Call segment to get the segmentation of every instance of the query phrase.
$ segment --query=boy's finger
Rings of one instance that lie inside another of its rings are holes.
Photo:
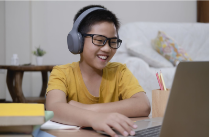
[[[133,121],[126,117],[125,122],[126,120],[127,124],[133,128],[137,128],[137,126],[134,121]]]
[[[119,123],[115,122],[115,123],[110,124],[112,125],[108,125],[114,128],[114,129],[118,131],[118,132],[124,136],[128,136],[129,133],[126,131],[127,130],[123,128]]]
[[[129,126],[126,122],[122,122],[120,123],[123,128],[129,133],[127,134],[134,135],[135,135],[135,132],[131,129],[130,124]]]
[[[104,132],[106,132],[108,134],[112,137],[117,137],[117,135],[110,127],[106,125],[104,128]]]

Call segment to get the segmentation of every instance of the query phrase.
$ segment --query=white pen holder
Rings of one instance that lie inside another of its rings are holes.
[[[170,91],[170,89],[163,90],[157,89],[156,90],[152,90],[152,115],[153,119],[155,117],[163,117],[164,115],[167,103]]]

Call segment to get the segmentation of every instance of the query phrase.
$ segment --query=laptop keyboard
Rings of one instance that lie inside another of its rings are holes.
[[[157,126],[145,129],[138,131],[136,131],[136,133],[134,137],[159,137],[160,132],[161,128],[161,124],[160,126]]]

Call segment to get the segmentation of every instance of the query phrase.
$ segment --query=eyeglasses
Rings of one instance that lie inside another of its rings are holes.
[[[114,49],[118,49],[120,46],[122,42],[123,41],[117,38],[107,38],[106,36],[95,34],[83,34],[82,33],[83,37],[89,36],[92,37],[92,43],[95,45],[100,46],[104,46],[106,43],[108,39],[109,41],[109,46]]]

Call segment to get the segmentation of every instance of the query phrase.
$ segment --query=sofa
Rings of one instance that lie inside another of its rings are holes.
[[[137,79],[138,79],[139,83],[143,88],[145,90],[151,104],[152,102],[152,90],[156,89],[160,89],[159,85],[157,81],[156,73],[161,71],[162,72],[166,87],[170,89],[172,86],[174,76],[176,68],[178,63],[174,65],[174,64],[165,58],[164,56],[157,52],[153,46],[153,41],[157,36],[159,31],[162,31],[172,38],[180,47],[184,49],[193,61],[209,61],[209,23],[168,23],[156,22],[158,23],[150,22],[136,22],[132,23],[126,24],[120,27],[119,36],[122,41],[121,47],[117,51],[115,55],[110,62],[119,62],[125,64]]]

